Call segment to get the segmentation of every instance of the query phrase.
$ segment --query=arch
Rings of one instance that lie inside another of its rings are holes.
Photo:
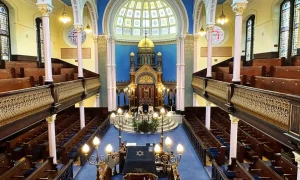
[[[205,1],[199,0],[195,2],[193,14],[194,20],[194,31],[193,31],[194,33],[199,32],[200,28],[200,21],[202,17],[201,16],[203,13],[202,12],[204,9],[205,13],[206,14],[204,2]]]
[[[206,24],[215,24],[215,18],[216,12],[217,0],[204,0],[204,2],[206,10]]]
[[[106,7],[103,18],[102,22],[103,26],[102,25],[104,34],[113,36],[115,35],[113,23],[114,23],[114,19],[118,10],[122,5],[128,1],[120,0],[117,0],[113,1],[109,1],[108,5]],[[165,1],[173,10],[176,16],[178,26],[177,27],[177,35],[181,35],[186,33],[187,31],[188,33],[188,17],[187,12],[183,3],[181,0],[165,0]],[[136,39],[139,40],[141,39]]]
[[[152,78],[152,82],[148,83],[150,82],[146,82],[145,84],[156,84],[157,82],[157,77],[155,76],[156,75],[150,72],[143,72],[139,74],[138,75],[136,78],[136,82],[134,83],[138,84],[142,84],[144,83],[140,82],[141,78],[145,77],[146,76],[150,77]]]
[[[92,23],[92,27],[94,34],[97,34],[98,32],[98,23],[97,25],[98,14],[97,7],[95,1],[91,0],[71,0],[72,7],[74,20],[74,25],[83,25],[83,17],[84,7],[86,3],[89,11]]]

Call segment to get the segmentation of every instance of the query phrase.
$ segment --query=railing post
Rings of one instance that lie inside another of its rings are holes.
[[[234,84],[229,84],[227,88],[227,100],[226,104],[225,104],[230,112],[234,112],[234,110],[233,103],[231,103],[231,99],[233,95],[234,89]]]

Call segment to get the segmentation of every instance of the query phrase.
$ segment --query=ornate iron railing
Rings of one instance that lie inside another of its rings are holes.
[[[212,160],[212,175],[211,180],[229,180],[227,177],[219,167],[215,160]]]
[[[239,85],[229,83],[205,78],[196,76],[194,75],[192,85],[194,92],[210,100],[214,99],[212,103],[222,104],[226,107],[231,111],[239,110],[240,112],[244,112],[244,114],[248,114],[267,123],[291,134],[299,136],[300,134],[300,96],[289,95],[271,91]]]
[[[204,167],[205,165],[206,167],[206,156],[207,150],[204,145],[203,145],[201,141],[185,118],[183,118],[183,125],[184,129],[194,148],[200,160]]]
[[[47,85],[36,87],[23,89],[19,90],[0,93],[0,127],[16,121],[31,115],[33,115],[42,111],[47,111],[51,112],[59,104],[74,98],[81,97],[79,98],[84,99],[86,95],[100,88],[100,82],[99,77],[94,77],[83,80],[78,80],[59,83],[51,85]],[[40,117],[41,119],[44,117]]]
[[[55,180],[73,180],[73,160],[69,160],[69,162],[60,170],[58,174],[54,179]]]

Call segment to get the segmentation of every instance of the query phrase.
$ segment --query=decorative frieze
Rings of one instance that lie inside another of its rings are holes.
[[[206,92],[222,100],[227,101],[227,96],[228,94],[227,89],[228,91],[227,85],[226,83],[222,83],[215,81],[208,81],[207,83]]]

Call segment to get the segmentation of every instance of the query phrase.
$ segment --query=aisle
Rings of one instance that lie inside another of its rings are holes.
[[[209,178],[204,168],[198,158],[181,125],[179,125],[176,129],[171,132],[165,133],[165,137],[169,136],[175,144],[173,148],[176,152],[176,147],[178,143],[181,143],[185,149],[181,161],[179,165],[179,170],[181,179],[186,180],[205,180]],[[150,135],[142,135],[122,132],[122,141],[135,142],[139,145],[144,145],[147,143],[158,143],[160,140],[160,134]],[[118,131],[115,127],[111,126],[107,133],[101,141],[101,144],[99,150],[100,153],[103,154],[105,146],[109,143],[111,143],[115,150],[118,148]],[[86,164],[77,175],[75,180],[82,180],[95,179],[96,174],[96,170],[95,166],[93,166]],[[120,178],[112,178],[115,179],[122,179]]]

